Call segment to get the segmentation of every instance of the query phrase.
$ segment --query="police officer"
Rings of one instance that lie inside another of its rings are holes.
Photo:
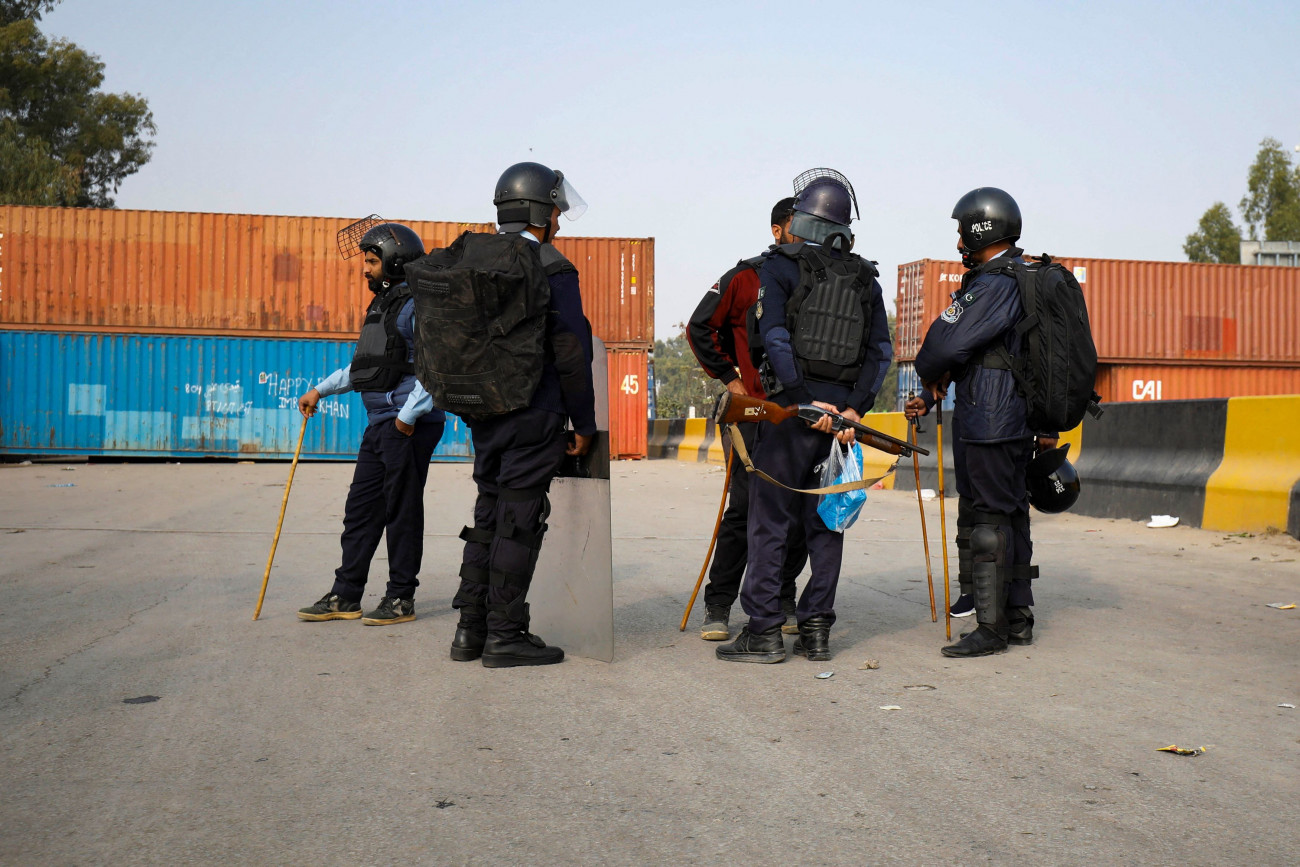
[[[413,598],[421,564],[424,521],[423,493],[433,452],[444,430],[444,413],[433,408],[431,398],[414,375],[413,302],[402,267],[425,253],[418,234],[402,224],[384,223],[368,229],[358,244],[364,255],[363,273],[375,298],[369,303],[352,364],[336,371],[300,397],[299,408],[304,417],[315,415],[320,398],[350,391],[360,391],[368,417],[345,507],[341,562],[332,587],[318,602],[297,612],[305,622],[361,618],[366,625],[390,625],[414,620]],[[382,534],[387,536],[389,576],[385,594],[376,609],[363,615],[360,606],[371,560]]]
[[[907,402],[907,416],[925,415],[955,380],[956,388],[951,433],[959,504],[957,536],[961,593],[973,595],[977,628],[941,650],[946,657],[974,657],[1004,652],[1008,646],[1032,644],[1032,581],[1038,570],[1030,565],[1032,556],[1025,474],[1036,444],[1043,450],[1057,446],[1056,432],[1036,434],[1028,428],[1026,403],[997,348],[1003,346],[1013,358],[1022,348],[1015,326],[1024,318],[1016,278],[1005,270],[1012,262],[1023,262],[1023,251],[1015,245],[1021,235],[1022,217],[1016,201],[1001,188],[976,188],[959,199],[951,215],[958,222],[958,250],[968,271],[944,313],[930,326],[914,365],[928,392]]]
[[[703,370],[736,394],[766,398],[749,348],[746,316],[757,300],[759,272],[767,256],[777,245],[794,243],[788,228],[794,212],[794,197],[782,198],[771,211],[771,230],[775,244],[759,256],[741,261],[707,291],[690,318],[686,331],[689,344]],[[747,558],[747,517],[749,505],[748,473],[738,466],[739,458],[733,453],[728,505],[718,530],[715,552],[705,592],[705,618],[700,635],[704,640],[725,640],[729,638],[729,613],[738,593]],[[785,618],[783,632],[797,632],[795,617],[796,579],[808,559],[801,525],[794,526],[781,572],[781,608]],[[737,425],[748,451],[753,451],[757,425]]]
[[[559,214],[576,220],[587,207],[561,172],[531,161],[510,166],[499,179],[494,197],[500,233],[518,233],[536,246],[550,286],[547,361],[529,406],[505,415],[469,421],[475,455],[473,476],[478,489],[473,527],[466,527],[460,585],[452,604],[461,614],[451,649],[453,661],[481,660],[485,667],[504,667],[561,663],[565,652],[530,633],[526,596],[543,540],[549,506],[547,494],[565,456],[586,454],[596,433],[591,332],[583,312],[578,270],[550,244],[559,229]],[[572,440],[566,441],[565,418],[573,422]]]
[[[781,246],[762,264],[756,315],[766,358],[760,370],[769,398],[783,406],[808,402],[856,421],[872,407],[893,355],[881,290],[872,264],[851,253],[852,235],[849,226],[856,201],[847,179],[834,170],[814,169],[796,179],[797,198],[789,231],[796,243]],[[750,620],[733,643],[717,648],[716,655],[725,661],[771,663],[785,660],[780,602],[781,574],[791,528],[801,524],[806,535],[812,573],[797,604],[798,632],[794,650],[812,660],[829,659],[829,631],[835,619],[834,602],[842,559],[843,535],[827,528],[817,512],[818,497],[763,484],[751,496],[748,530],[748,565],[741,593],[742,606]],[[810,427],[800,423],[759,426],[753,464],[792,488],[817,487],[817,466],[827,458],[832,442],[853,443],[853,430],[832,434],[829,415]]]

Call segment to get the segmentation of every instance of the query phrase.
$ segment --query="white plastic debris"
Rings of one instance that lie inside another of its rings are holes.
[[[1294,709],[1296,708],[1296,705],[1291,703],[1282,703],[1278,705],[1279,708]]]
[[[902,710],[902,707],[897,705],[887,705],[885,706],[880,706],[879,709],[889,711]]]
[[[834,676],[834,671],[825,671],[819,673],[814,676],[819,679],[828,679]]]
[[[1170,528],[1178,525],[1179,521],[1179,516],[1163,515],[1152,515],[1151,520],[1145,525],[1149,528]]]
[[[937,495],[936,491],[933,489],[922,489],[920,493],[922,501],[927,501],[934,500]]]

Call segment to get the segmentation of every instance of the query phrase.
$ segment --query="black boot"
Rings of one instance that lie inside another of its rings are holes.
[[[975,561],[972,568],[972,578],[976,607],[977,629],[956,643],[942,648],[941,652],[944,656],[956,658],[978,657],[1006,652],[1008,630],[1005,603],[1008,577],[1005,570],[999,569],[996,563]]]
[[[831,625],[830,618],[825,616],[813,616],[798,624],[799,638],[794,642],[793,651],[796,655],[806,656],[809,661],[825,661],[831,658],[829,650],[829,633]]]
[[[1008,611],[1008,634],[1007,641],[1009,645],[1020,646],[1033,645],[1033,633],[1034,617],[1032,611],[1029,607],[1010,607]]]
[[[729,644],[719,646],[716,650],[716,657],[725,661],[772,664],[783,662],[786,657],[781,628],[779,625],[760,633],[752,633],[748,626],[743,627],[736,641]]]
[[[512,603],[502,606],[488,605],[488,631],[481,655],[482,666],[492,668],[557,664],[564,660],[564,652],[560,647],[549,646],[539,637],[528,632],[529,616],[529,606],[524,603],[522,594]]]
[[[481,605],[465,605],[460,608],[460,617],[450,650],[451,659],[457,661],[474,661],[482,655],[487,636],[486,615],[486,607]]]

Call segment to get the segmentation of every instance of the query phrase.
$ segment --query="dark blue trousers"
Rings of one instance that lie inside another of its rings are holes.
[[[957,490],[960,496],[971,499],[977,511],[1005,516],[1007,520],[1007,566],[1030,565],[1034,553],[1030,532],[1029,505],[1026,482],[1026,469],[1033,455],[1033,439],[989,444],[967,443],[962,440],[960,422],[953,414],[951,429]],[[1014,607],[1029,607],[1033,605],[1032,582],[1024,577],[1011,580],[1008,596],[1008,605]]]
[[[748,565],[741,593],[742,608],[749,617],[750,632],[762,632],[785,623],[780,607],[782,572],[792,536],[803,528],[812,573],[799,599],[795,616],[801,622],[812,616],[823,616],[835,621],[834,603],[842,561],[843,535],[827,529],[817,512],[818,496],[791,492],[760,480],[753,480],[748,519]],[[814,431],[798,421],[777,425],[760,423],[753,458],[756,467],[792,488],[816,488],[821,483],[815,469],[828,457],[833,435]]]
[[[546,493],[564,458],[564,418],[556,412],[527,408],[506,416],[474,422],[470,426],[475,455],[473,477],[479,491],[474,510],[474,525],[464,545],[460,586],[452,605],[457,608],[486,606],[488,628],[505,632],[528,627],[523,605],[540,547],[548,505]]]
[[[751,481],[738,455],[733,452],[728,502],[720,525],[704,597],[706,609],[730,609],[737,599],[748,556],[748,521]],[[781,573],[781,599],[794,601],[796,595],[796,579],[806,564],[808,555],[801,522],[796,522],[792,528]],[[738,424],[735,429],[740,431],[746,448],[752,453],[760,424]],[[768,484],[755,479],[752,484],[762,486]]]
[[[416,423],[414,432],[408,437],[398,430],[394,418],[368,425],[364,433],[344,511],[344,530],[341,537],[342,561],[337,571],[332,592],[350,602],[359,602],[363,596],[371,561],[382,535],[386,533],[389,564],[389,576],[385,596],[411,600],[419,583],[417,576],[421,566],[424,524],[423,494],[432,454],[442,436],[443,422]]]

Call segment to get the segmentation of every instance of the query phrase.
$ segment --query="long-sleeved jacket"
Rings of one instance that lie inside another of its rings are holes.
[[[865,335],[866,355],[853,387],[805,378],[796,360],[786,322],[786,305],[791,293],[797,288],[800,277],[799,263],[783,255],[772,255],[765,262],[760,273],[759,302],[762,306],[759,329],[769,361],[784,390],[771,399],[782,405],[822,401],[843,409],[851,407],[862,415],[872,408],[893,356],[893,350],[879,282],[874,279],[868,290],[870,294],[871,318]]]
[[[590,326],[584,314],[577,270],[569,266],[547,276],[551,292],[547,337],[551,351],[543,368],[541,380],[530,402],[530,407],[552,411],[569,417],[576,433],[586,436],[594,435],[597,431],[592,370],[593,349]],[[550,258],[543,248],[543,263]],[[523,235],[530,240],[536,241],[529,232]]]
[[[709,376],[726,384],[739,377],[749,395],[765,397],[757,371],[750,356],[746,320],[747,311],[757,302],[762,256],[739,263],[725,274],[702,298],[689,320],[686,331],[688,342],[701,367]]]
[[[1024,316],[1017,281],[1012,275],[991,273],[1013,262],[1023,262],[1021,249],[1012,247],[1002,255],[965,274],[960,289],[952,293],[950,306],[932,323],[915,360],[915,370],[924,382],[939,382],[947,372],[956,384],[954,410],[964,442],[997,443],[1032,437],[1026,418],[1027,408],[1009,369],[984,367],[980,362],[1000,342],[1013,357],[1021,351],[1021,341],[1014,328]]]

